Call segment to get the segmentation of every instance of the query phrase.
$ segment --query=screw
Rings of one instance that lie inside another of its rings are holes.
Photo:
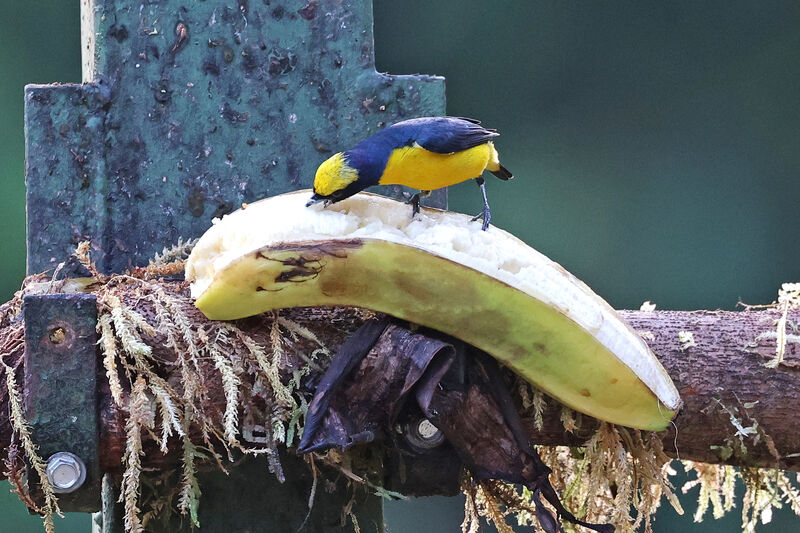
[[[46,473],[47,479],[53,486],[54,493],[70,493],[80,488],[85,481],[86,477],[86,468],[82,460],[77,456],[69,452],[57,452],[50,457],[47,462]]]

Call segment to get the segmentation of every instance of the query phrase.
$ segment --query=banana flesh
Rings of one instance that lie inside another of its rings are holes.
[[[485,233],[464,215],[426,208],[411,222],[408,205],[365,192],[329,207],[304,207],[310,191],[300,191],[259,201],[218,221],[197,243],[187,263],[186,273],[199,309],[212,319],[231,320],[285,307],[349,305],[375,310],[447,333],[488,352],[525,379],[568,406],[602,420],[651,431],[664,429],[680,406],[680,397],[667,373],[643,341],[608,304],[567,271],[510,234],[491,226]]]

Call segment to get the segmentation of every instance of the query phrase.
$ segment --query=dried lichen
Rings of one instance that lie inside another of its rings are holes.
[[[686,472],[694,473],[696,478],[683,484],[682,491],[686,493],[695,487],[699,487],[698,507],[693,520],[701,522],[710,505],[713,517],[717,520],[735,507],[735,489],[739,479],[745,488],[742,500],[742,532],[754,533],[759,522],[766,524],[771,521],[774,510],[787,505],[796,515],[800,515],[800,488],[796,485],[800,480],[799,475],[793,483],[786,473],[777,469],[748,467],[736,468],[731,466],[684,461]],[[735,432],[725,440],[724,444],[715,448],[723,461],[733,456],[747,458],[748,446],[756,446],[763,442],[777,463],[781,458],[772,439],[749,413],[754,404],[742,404],[738,406],[727,406],[718,400],[716,405],[726,413]]]
[[[18,291],[10,302],[0,306],[0,371],[3,372],[9,406],[8,416],[13,432],[11,445],[5,463],[7,476],[16,488],[12,491],[17,493],[22,501],[33,503],[33,499],[28,490],[27,483],[22,474],[22,455],[26,459],[28,464],[36,473],[38,486],[43,495],[43,504],[31,507],[43,516],[44,526],[47,533],[54,532],[53,514],[62,516],[54,490],[46,476],[46,464],[43,458],[39,455],[37,446],[32,439],[30,424],[25,420],[21,393],[16,377],[18,368],[22,361],[21,355],[24,350],[25,345],[23,324],[15,319],[22,313],[22,292]]]
[[[550,480],[557,493],[561,495],[563,505],[581,519],[596,523],[611,523],[621,532],[652,531],[652,518],[664,496],[682,514],[681,509],[668,477],[672,475],[671,460],[664,453],[661,441],[657,434],[619,427],[604,422],[582,447],[538,447],[543,461],[553,470]],[[461,485],[466,495],[465,518],[461,528],[464,533],[476,531],[481,517],[493,523],[499,531],[511,531],[509,522],[512,518],[519,525],[537,525],[547,531],[546,527],[556,511],[540,501],[538,495],[524,488],[500,481],[475,481],[468,477]],[[565,429],[575,431],[579,426],[573,410],[563,408],[562,419]],[[564,522],[562,528],[567,531],[583,531],[578,527]],[[533,402],[529,400],[528,414],[533,411]]]
[[[669,479],[677,473],[673,467],[676,462],[664,454],[659,434],[603,424],[583,447],[538,447],[542,458],[553,470],[551,481],[556,491],[562,495],[564,505],[580,518],[591,521],[612,523],[618,532],[653,531],[653,518],[663,499],[667,500],[679,515],[684,513]],[[701,522],[710,509],[714,520],[735,509],[737,482],[745,485],[742,500],[742,532],[754,533],[758,523],[765,524],[771,520],[773,511],[786,506],[800,516],[800,475],[793,481],[785,471],[762,468],[736,468],[731,466],[682,461],[684,471],[695,476],[680,488],[687,495],[697,487],[697,508],[693,516],[695,522]],[[511,531],[509,521],[513,517],[519,525],[541,525],[536,503],[532,492],[501,481],[477,482],[467,477],[462,486],[466,499],[462,533],[478,532],[481,518],[494,524],[499,531]],[[565,522],[562,527],[567,533],[583,530]]]
[[[715,399],[715,405],[727,415],[730,423],[735,432],[725,438],[721,444],[713,447],[723,461],[727,460],[732,456],[746,460],[748,453],[748,445],[759,446],[762,442],[777,463],[782,459],[772,438],[751,414],[749,410],[757,405],[759,401],[740,403],[737,405],[725,405],[719,399]]]
[[[522,410],[532,413],[534,421],[534,427],[537,431],[541,431],[544,425],[543,415],[547,405],[544,393],[540,390],[535,388],[529,383],[521,378],[517,377],[515,381],[517,393],[520,399]]]
[[[651,531],[651,518],[660,504],[663,494],[675,506],[677,501],[673,495],[673,488],[668,479],[670,459],[664,454],[660,439],[654,434],[641,432],[603,423],[582,449],[560,447],[552,449],[543,454],[543,459],[554,471],[554,486],[563,496],[565,506],[578,516],[595,521],[612,523],[621,531],[633,531],[643,525],[645,531]],[[630,514],[634,509],[636,514],[635,518]]]
[[[690,348],[697,346],[694,336],[693,332],[689,331],[678,331],[678,340],[680,344],[680,350],[685,351]]]
[[[725,465],[714,465],[689,461],[684,461],[684,467],[687,472],[694,472],[697,477],[693,480],[689,480],[681,487],[681,491],[686,494],[695,487],[699,487],[699,492],[697,500],[697,508],[693,516],[695,522],[701,522],[710,506],[713,518],[718,520],[734,507],[735,496],[734,492],[737,474],[734,467]]]
[[[779,365],[797,366],[797,362],[787,363],[785,359],[786,346],[790,343],[800,344],[800,336],[797,325],[788,320],[788,315],[791,310],[800,308],[800,283],[784,283],[779,290],[777,300],[771,304],[763,305],[751,305],[740,303],[745,309],[774,309],[779,312],[779,316],[774,322],[774,329],[760,333],[748,347],[756,349],[761,341],[770,340],[775,340],[775,356],[764,364],[768,368],[775,368]]]
[[[35,471],[38,477],[38,484],[44,495],[44,504],[42,508],[45,529],[47,533],[54,533],[53,514],[62,516],[54,490],[46,475],[46,463],[38,453],[38,448],[32,439],[30,427],[24,417],[21,394],[16,382],[14,369],[0,358],[5,375],[9,401],[9,416],[16,435],[21,442],[23,451],[28,462]],[[0,354],[5,354],[5,351],[0,351]]]
[[[767,524],[772,520],[774,510],[788,506],[796,515],[800,515],[800,490],[798,486],[799,479],[791,480],[786,472],[774,469],[744,467],[738,469],[731,466],[689,462],[683,463],[687,471],[695,473],[695,479],[689,481],[681,488],[685,494],[695,487],[699,487],[698,508],[694,516],[696,522],[702,521],[710,505],[714,519],[720,518],[735,508],[735,491],[738,481],[744,485],[744,494],[742,498],[742,531],[746,533],[755,533],[758,523]]]
[[[125,506],[124,522],[126,531],[133,533],[139,533],[143,531],[140,516],[139,504],[140,490],[140,476],[142,471],[141,458],[144,453],[142,443],[142,430],[151,430],[154,425],[155,414],[150,401],[146,393],[147,385],[143,377],[139,376],[132,387],[128,408],[128,418],[125,425],[126,435],[126,446],[123,461],[125,468],[120,489],[120,500]]]
[[[499,533],[514,533],[513,527],[506,521],[511,516],[518,525],[524,526],[537,524],[543,531],[557,531],[558,527],[554,518],[555,510],[541,502],[539,495],[525,488],[519,489],[514,485],[496,480],[487,480],[477,481],[466,475],[462,483],[462,489],[465,495],[465,518],[461,525],[462,533],[472,533],[480,531],[480,518],[494,524]]]
[[[780,312],[780,316],[776,325],[776,356],[764,365],[770,368],[775,368],[783,361],[787,342],[800,343],[800,335],[792,334],[787,334],[788,314],[789,310],[800,307],[800,283],[784,283],[778,293],[777,307]],[[796,326],[792,325],[796,331]]]
[[[655,311],[656,307],[656,304],[648,300],[643,302],[640,307],[640,311],[649,312]]]
[[[197,477],[197,462],[213,456],[222,468],[221,453],[229,456],[232,450],[247,454],[268,456],[271,470],[282,480],[283,475],[278,459],[277,446],[287,441],[287,425],[292,437],[301,431],[300,423],[307,404],[305,398],[295,399],[295,392],[308,367],[297,368],[288,381],[280,376],[285,362],[285,337],[306,339],[318,346],[312,353],[304,357],[311,362],[322,354],[329,355],[329,350],[307,328],[274,314],[268,344],[263,346],[233,324],[220,322],[198,324],[197,313],[188,295],[169,293],[159,284],[159,276],[180,272],[190,245],[181,243],[173,250],[166,250],[146,267],[126,274],[105,277],[100,275],[90,259],[88,246],[81,244],[76,252],[79,260],[95,278],[98,307],[98,331],[104,366],[113,401],[126,412],[126,445],[120,499],[125,508],[125,529],[130,532],[143,532],[144,524],[140,506],[143,445],[145,433],[157,443],[164,454],[169,450],[171,440],[182,447],[180,480],[177,492],[177,510],[198,527],[198,508],[201,492]],[[271,436],[262,449],[245,446],[240,440],[240,411],[247,410],[251,415],[256,407],[242,405],[244,383],[269,400],[266,412],[256,413],[270,421]],[[217,379],[225,400],[225,410],[218,419],[209,406],[209,379]],[[158,372],[164,362],[158,348],[162,345],[176,355],[169,380]],[[126,383],[130,384],[130,393],[125,397]]]

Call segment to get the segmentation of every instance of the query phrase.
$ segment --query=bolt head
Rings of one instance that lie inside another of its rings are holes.
[[[77,456],[69,452],[57,452],[50,457],[47,461],[46,474],[48,479],[56,493],[69,493],[75,491],[85,482],[86,476],[86,467],[82,460]]]
[[[443,443],[445,439],[444,435],[431,421],[426,418],[420,418],[406,426],[403,433],[407,442],[414,448],[420,451],[426,451],[437,447]]]
[[[426,418],[421,419],[417,425],[417,432],[420,437],[426,440],[432,440],[438,437],[439,430],[431,421]]]

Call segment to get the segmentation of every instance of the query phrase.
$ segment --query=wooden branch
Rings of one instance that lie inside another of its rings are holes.
[[[733,312],[715,311],[619,311],[622,315],[648,343],[672,377],[685,404],[669,429],[661,434],[666,452],[673,457],[702,462],[775,467],[800,471],[800,419],[797,415],[797,407],[800,403],[800,354],[796,343],[787,344],[784,361],[776,368],[768,368],[764,365],[775,356],[775,324],[779,315],[775,310]],[[542,445],[582,445],[600,422],[585,416],[578,418],[580,425],[573,433],[566,432],[560,419],[562,407],[556,402],[549,399],[542,432],[535,430],[531,416],[523,417],[533,442]],[[320,309],[291,310],[291,318],[307,325],[317,323],[315,331],[322,341],[333,348],[343,341],[342,330],[354,330],[362,321],[357,315]],[[251,320],[244,328],[254,334],[264,325],[260,320]],[[117,424],[110,424],[106,430],[122,436]],[[800,312],[792,312],[789,323],[800,322]],[[339,324],[337,328],[330,328],[331,318]],[[220,407],[225,402],[220,390]],[[107,465],[118,464],[115,457]]]
[[[734,311],[620,311],[620,313],[648,343],[671,376],[681,395],[684,405],[670,429],[662,434],[665,450],[671,456],[697,461],[737,465],[776,466],[785,469],[800,470],[800,418],[796,413],[800,400],[800,348],[796,342],[787,343],[783,362],[774,369],[764,365],[776,356],[775,328],[779,314],[776,310]],[[547,410],[544,431],[535,432],[532,419],[526,419],[533,439],[542,445],[578,444],[588,437],[595,423],[584,423],[582,430],[573,435],[566,434],[559,419],[560,407]],[[789,324],[796,324],[800,318],[800,312],[795,310],[789,314]]]
[[[778,310],[771,309],[739,312],[705,311],[620,311],[622,315],[649,344],[672,377],[685,403],[671,428],[662,434],[665,451],[672,456],[698,461],[738,465],[771,466],[800,471],[800,420],[795,409],[800,401],[800,362],[797,342],[787,343],[784,361],[774,369],[764,365],[775,356],[775,325],[779,315]],[[310,328],[325,345],[335,350],[362,321],[362,314],[340,310],[312,308],[281,312]],[[590,436],[598,421],[578,416],[579,428],[567,434],[559,417],[563,408],[549,399],[542,431],[536,431],[530,413],[522,414],[533,443],[545,445],[580,445]],[[109,471],[119,470],[124,442],[124,422],[120,412],[114,408],[107,389],[101,392],[103,467]],[[267,316],[240,321],[236,324],[259,342],[268,343],[267,322],[272,319]],[[11,436],[6,416],[0,418],[0,453],[5,455]],[[219,388],[208,392],[219,413],[224,412],[224,392]],[[153,466],[173,464],[174,457],[152,452]],[[0,382],[0,412],[7,413],[7,397]],[[789,325],[800,322],[800,311],[794,310],[789,315]],[[22,352],[18,349],[5,362],[13,366]],[[164,285],[169,291],[185,292],[185,285]],[[166,361],[175,357],[164,349],[158,356]],[[196,312],[191,320],[206,320]]]

